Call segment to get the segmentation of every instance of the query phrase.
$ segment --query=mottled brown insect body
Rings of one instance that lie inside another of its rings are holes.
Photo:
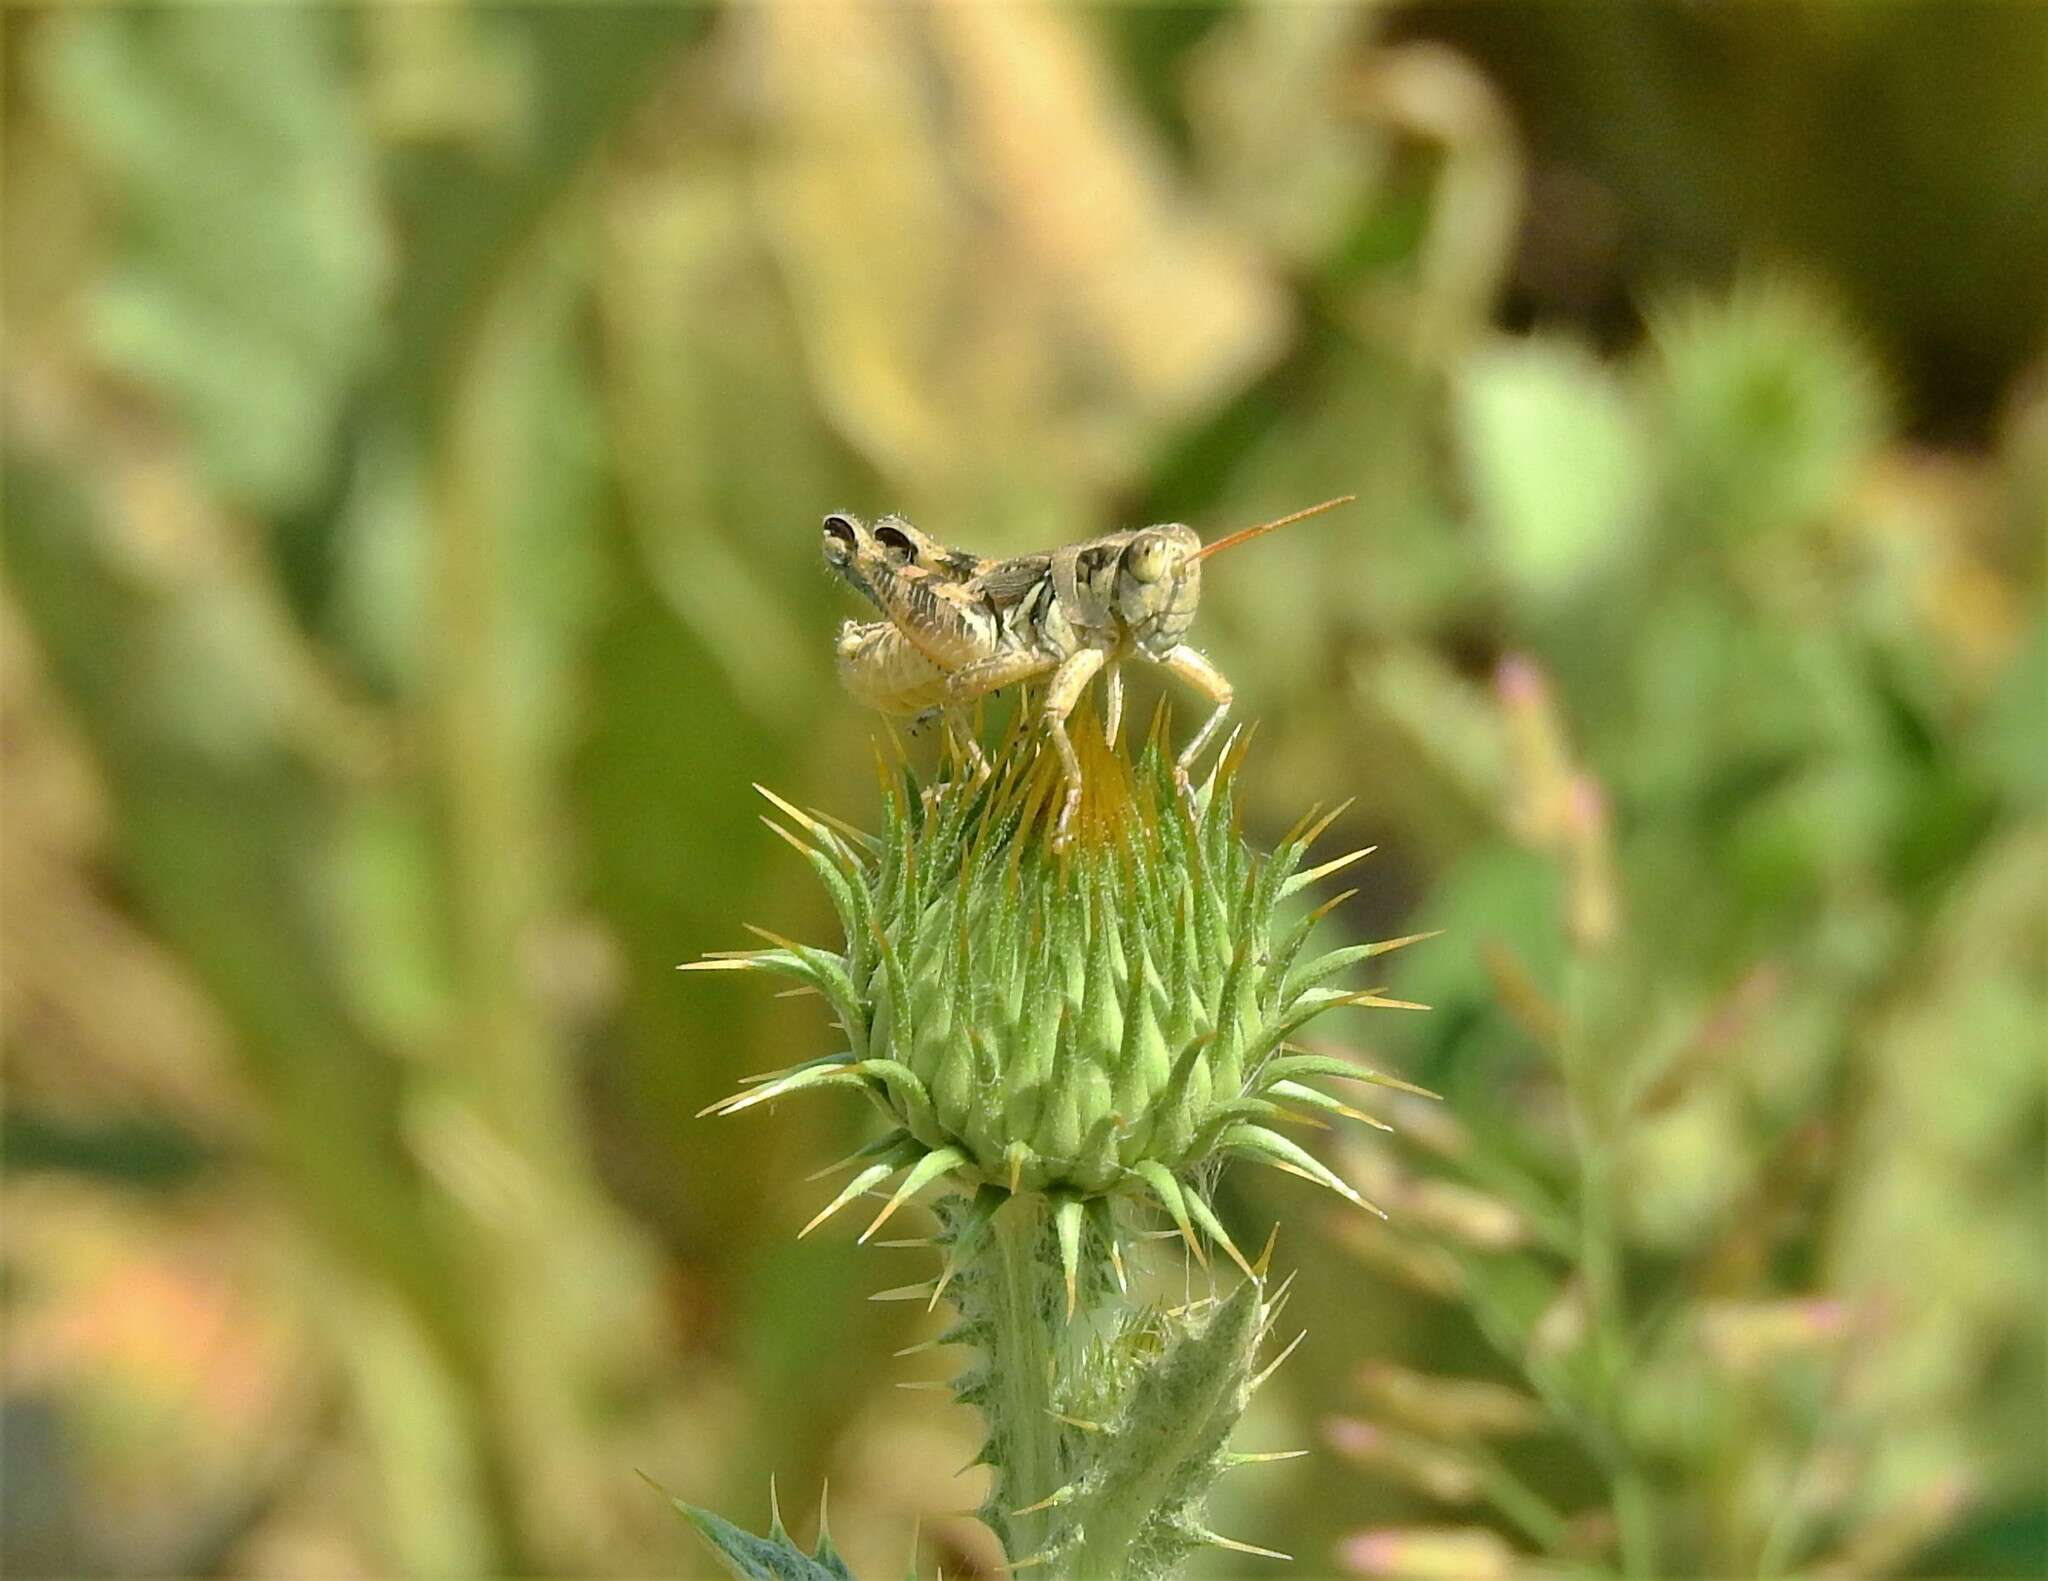
[[[945,546],[895,516],[868,526],[844,512],[828,515],[822,529],[826,563],[874,604],[885,620],[842,625],[837,644],[840,675],[849,692],[867,705],[896,714],[954,713],[983,694],[1049,674],[1042,718],[1066,771],[1068,791],[1056,829],[1062,837],[1081,796],[1081,769],[1065,723],[1094,675],[1108,667],[1107,734],[1113,743],[1121,723],[1122,689],[1117,662],[1135,654],[1176,673],[1216,705],[1175,763],[1176,781],[1188,793],[1190,765],[1219,729],[1235,697],[1227,678],[1186,642],[1200,600],[1202,557],[1346,501],[1347,496],[1203,546],[1191,527],[1174,523],[1115,533],[1053,551],[997,561]]]

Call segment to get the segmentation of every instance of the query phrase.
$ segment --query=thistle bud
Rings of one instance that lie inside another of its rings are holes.
[[[1337,1056],[1298,1051],[1289,1040],[1323,1011],[1345,1006],[1421,1007],[1333,984],[1339,974],[1412,938],[1309,954],[1310,932],[1334,901],[1294,919],[1288,900],[1366,852],[1302,869],[1305,852],[1331,819],[1305,819],[1266,857],[1241,839],[1233,809],[1234,747],[1193,802],[1177,793],[1159,727],[1135,763],[1080,724],[1085,792],[1064,844],[1051,839],[1062,790],[1058,764],[1016,730],[981,779],[921,787],[907,775],[887,780],[880,836],[851,834],[763,792],[796,827],[770,824],[805,855],[834,901],[845,941],[831,950],[766,936],[771,947],[703,962],[701,967],[774,971],[822,994],[844,1033],[843,1049],[774,1074],[713,1107],[726,1115],[808,1088],[852,1087],[868,1094],[892,1125],[824,1216],[900,1175],[873,1229],[923,1186],[946,1182],[978,1202],[1042,1192],[1076,1228],[1065,1243],[1081,1247],[1080,1217],[1105,1220],[1111,1199],[1155,1201],[1199,1253],[1198,1229],[1243,1263],[1194,1180],[1206,1163],[1236,1155],[1303,1176],[1365,1207],[1353,1188],[1279,1128],[1358,1114],[1321,1084],[1333,1080],[1406,1086]]]

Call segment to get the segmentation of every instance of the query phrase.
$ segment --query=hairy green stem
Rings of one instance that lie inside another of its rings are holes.
[[[994,1216],[985,1260],[989,1276],[986,1287],[991,1398],[988,1408],[996,1475],[989,1502],[991,1523],[1011,1547],[1013,1561],[1039,1553],[1053,1530],[1053,1511],[1013,1514],[1050,1496],[1065,1484],[1064,1434],[1073,1431],[1055,1417],[1057,1369],[1069,1348],[1064,1333],[1064,1282],[1050,1236],[1046,1199],[1027,1193],[1014,1197]]]
[[[1113,1581],[1167,1581],[1196,1547],[1232,1545],[1205,1527],[1205,1504],[1211,1485],[1231,1463],[1227,1443],[1253,1387],[1255,1356],[1269,1316],[1258,1280],[1245,1280],[1231,1296],[1166,1310],[1119,1295],[1112,1275],[1110,1210],[1025,1192],[984,1212],[985,1197],[941,1211],[960,1270],[952,1285],[962,1316],[953,1338],[980,1347],[983,1362],[956,1380],[960,1399],[984,1412],[989,1435],[981,1457],[997,1474],[982,1515],[1004,1543],[1011,1565],[1042,1567],[1045,1577]]]

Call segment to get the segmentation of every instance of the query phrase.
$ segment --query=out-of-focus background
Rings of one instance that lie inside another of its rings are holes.
[[[1197,634],[1262,727],[1243,780],[1255,837],[1353,795],[1325,850],[1379,844],[1331,933],[1448,930],[1390,976],[1436,1012],[1347,1024],[1348,1045],[1446,1097],[1395,1106],[1401,1137],[1317,1144],[1395,1214],[1379,1227],[1278,1176],[1225,1188],[1238,1240],[1277,1243],[1308,1338],[1261,1398],[1241,1447],[1317,1450],[1232,1479],[1220,1529],[1298,1555],[1297,1569],[1496,1574],[1541,1551],[1596,1571],[1648,1546],[1663,1574],[2038,1574],[2048,1561],[2043,1349],[2048,433],[2048,13],[2034,6],[1789,4],[1731,7],[1262,6],[8,8],[5,20],[4,970],[4,1560],[14,1576],[702,1575],[708,1558],[637,1473],[758,1528],[772,1473],[799,1536],[829,1478],[835,1536],[862,1575],[900,1575],[920,1516],[924,1568],[990,1573],[966,1413],[906,1383],[945,1375],[922,1307],[864,1298],[925,1274],[930,1253],[793,1237],[824,1189],[803,1177],[873,1134],[852,1103],[693,1119],[745,1074],[826,1050],[817,1004],[670,968],[760,925],[829,938],[825,897],[757,817],[752,780],[857,823],[874,812],[873,724],[836,690],[829,635],[851,608],[815,555],[824,510],[888,511],[992,554],[1162,519],[1217,533],[1344,491],[1360,503],[1214,563]]]

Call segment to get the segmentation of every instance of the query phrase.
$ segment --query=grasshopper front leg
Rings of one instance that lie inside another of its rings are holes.
[[[1107,668],[1105,683],[1106,692],[1105,715],[1105,742],[1113,751],[1116,746],[1120,731],[1124,702],[1124,688],[1120,666],[1112,662]]]
[[[1174,778],[1178,789],[1192,800],[1191,765],[1220,728],[1234,701],[1234,689],[1222,672],[1192,647],[1180,644],[1161,656],[1157,661],[1172,673],[1200,691],[1217,705],[1175,762]]]
[[[1105,655],[1099,648],[1083,647],[1061,661],[1048,687],[1043,712],[1046,728],[1062,760],[1068,787],[1054,830],[1053,845],[1056,850],[1067,844],[1069,824],[1082,796],[1083,778],[1076,752],[1065,724],[1090,681],[1104,665]]]

